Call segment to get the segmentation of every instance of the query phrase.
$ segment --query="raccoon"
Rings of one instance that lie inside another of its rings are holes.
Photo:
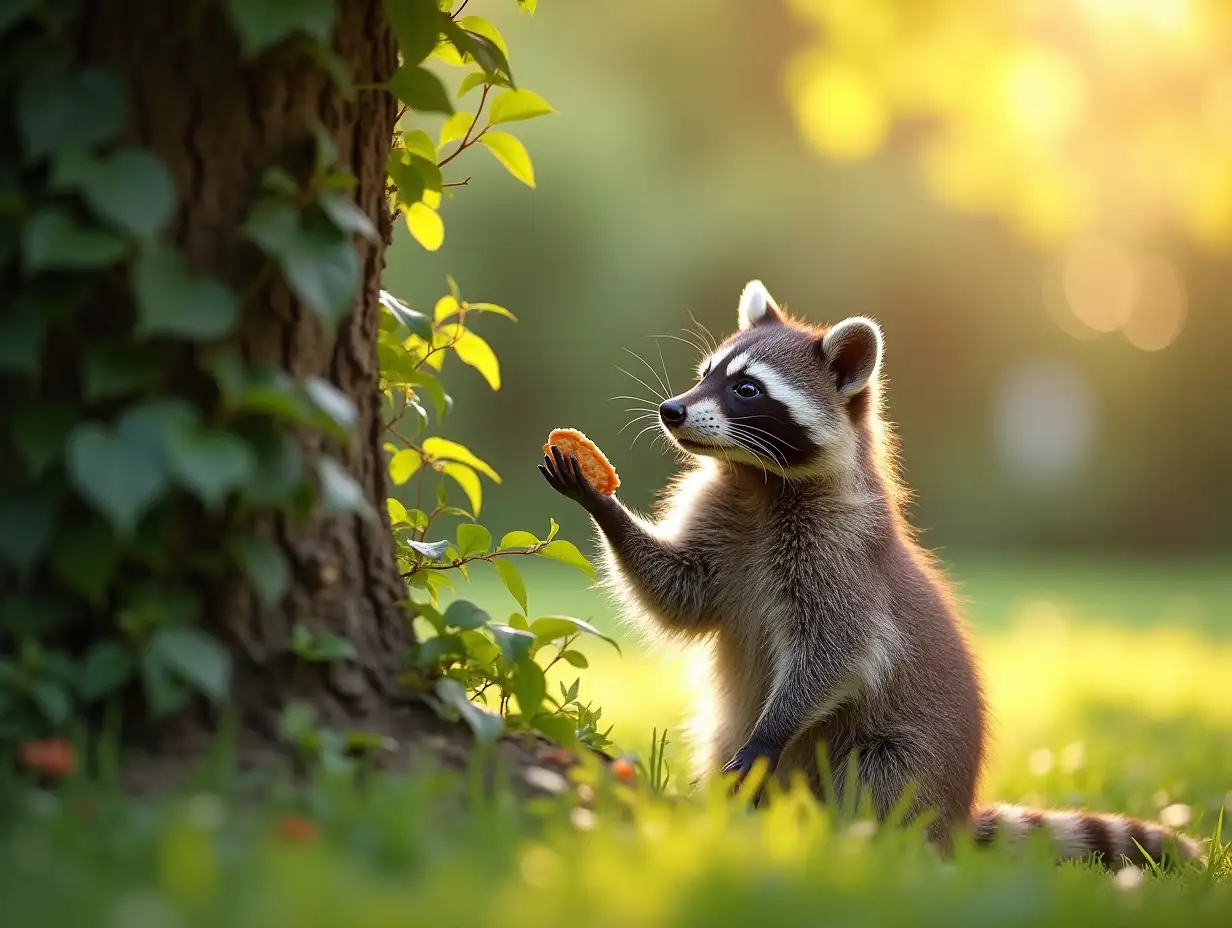
[[[987,738],[985,697],[954,597],[939,567],[917,542],[906,518],[892,441],[880,409],[883,335],[875,321],[854,316],[829,327],[815,327],[785,315],[760,281],[751,281],[739,297],[737,331],[700,363],[696,385],[658,407],[663,431],[693,464],[671,487],[654,522],[589,487],[576,463],[553,447],[539,468],[554,489],[584,506],[597,527],[607,581],[629,616],[653,635],[709,643],[711,684],[698,740],[702,775],[734,773],[739,783],[761,757],[780,782],[801,774],[821,799],[825,794],[817,747],[826,745],[834,788],[843,791],[854,757],[859,785],[883,820],[898,806],[904,822],[928,812],[928,837],[948,853],[956,829],[966,829],[982,844],[1003,832],[1020,839],[1039,828],[1048,830],[1060,859],[1094,857],[1110,868],[1146,863],[1139,846],[1155,860],[1200,858],[1199,844],[1158,825],[1105,814],[974,805]]]

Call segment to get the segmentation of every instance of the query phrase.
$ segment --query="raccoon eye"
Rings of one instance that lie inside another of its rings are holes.
[[[752,399],[759,395],[761,391],[755,383],[749,380],[743,380],[736,384],[733,389],[738,396],[744,399]]]

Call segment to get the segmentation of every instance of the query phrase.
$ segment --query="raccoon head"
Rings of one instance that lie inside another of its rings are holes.
[[[752,465],[792,477],[840,472],[855,465],[860,432],[870,416],[876,415],[876,388],[882,353],[882,332],[876,323],[864,317],[850,317],[831,327],[813,327],[788,318],[759,280],[745,286],[738,305],[738,330],[698,366],[698,382],[691,389],[660,404],[659,417],[668,436],[685,452]]]

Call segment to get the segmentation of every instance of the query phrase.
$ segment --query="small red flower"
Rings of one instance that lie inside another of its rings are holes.
[[[312,819],[297,815],[288,815],[282,817],[277,824],[279,834],[283,841],[296,844],[313,843],[319,839],[319,830],[317,825]]]
[[[74,746],[65,738],[51,738],[46,740],[26,742],[21,745],[19,755],[22,764],[54,778],[61,779],[71,776],[76,771],[76,756]]]
[[[633,783],[636,778],[636,768],[629,760],[622,758],[614,760],[609,767],[615,776],[628,783]]]

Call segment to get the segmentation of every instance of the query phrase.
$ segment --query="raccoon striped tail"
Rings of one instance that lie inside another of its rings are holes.
[[[1021,841],[1040,828],[1047,829],[1060,860],[1095,858],[1110,870],[1118,870],[1125,866],[1149,866],[1143,850],[1156,865],[1164,866],[1181,861],[1203,861],[1202,849],[1198,842],[1187,836],[1176,833],[1159,823],[1136,820],[1117,815],[1065,810],[1038,810],[1003,804],[977,810],[972,817],[972,829],[977,846],[995,842],[999,833],[1004,833],[1014,841]]]

